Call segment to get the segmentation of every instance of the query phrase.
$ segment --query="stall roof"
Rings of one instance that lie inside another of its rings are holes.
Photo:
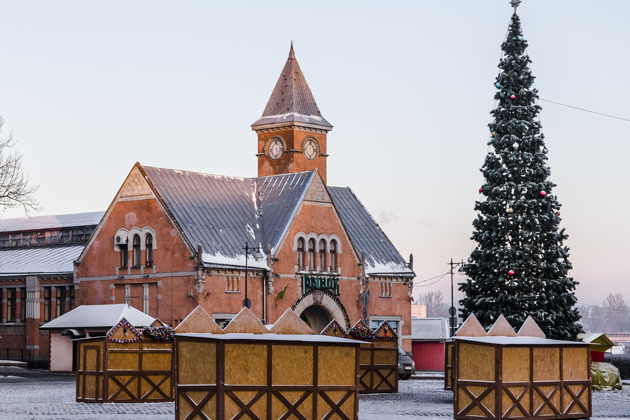
[[[496,344],[506,346],[546,346],[573,345],[582,346],[586,343],[580,342],[556,340],[544,338],[523,336],[497,336],[475,337],[462,337],[456,336],[453,338],[457,341],[464,341],[488,344]]]
[[[439,340],[443,341],[449,339],[448,318],[434,317],[436,318],[412,318],[412,341],[432,341]]]
[[[616,345],[606,334],[602,333],[593,333],[591,334],[580,334],[579,337],[584,343],[589,343],[592,351],[604,352]]]
[[[352,344],[362,344],[367,342],[358,340],[331,336],[311,334],[282,334],[266,333],[262,334],[246,333],[232,333],[222,334],[200,333],[182,333],[175,336],[201,338],[219,340],[245,340],[268,341],[290,341],[311,342],[335,344],[351,343]]]
[[[41,326],[40,329],[100,328],[110,328],[117,324],[124,316],[133,326],[140,327],[145,327],[151,325],[156,319],[126,304],[106,304],[104,305],[82,305],[55,319]]]

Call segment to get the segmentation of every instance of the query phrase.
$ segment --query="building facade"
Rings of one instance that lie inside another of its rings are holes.
[[[257,135],[258,178],[239,178],[144,166],[138,163],[133,167],[77,262],[74,283],[79,304],[127,303],[174,327],[199,304],[219,322],[227,322],[247,303],[264,323],[273,323],[290,306],[318,332],[333,318],[347,329],[360,319],[367,319],[374,327],[386,320],[396,328],[406,349],[411,350],[410,297],[414,272],[350,189],[327,186],[326,182],[327,134],[333,127],[322,116],[291,48],[289,56],[262,116],[251,126]]]
[[[87,213],[0,220],[0,290],[1,294],[0,315],[0,358],[6,358],[27,361],[32,366],[45,366],[49,358],[49,340],[47,331],[39,331],[40,325],[58,317],[74,308],[76,304],[76,293],[74,287],[74,261],[80,254],[104,212]]]

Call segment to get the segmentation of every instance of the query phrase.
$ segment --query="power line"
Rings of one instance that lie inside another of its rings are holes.
[[[630,119],[628,119],[611,115],[578,107],[558,102],[544,99],[541,98],[538,100],[551,103],[579,110],[586,112],[595,114],[603,116],[628,122],[630,122]]]

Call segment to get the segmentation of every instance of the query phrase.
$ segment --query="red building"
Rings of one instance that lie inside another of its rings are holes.
[[[74,261],[80,254],[104,212],[87,213],[0,220],[0,358],[27,361],[30,366],[45,366],[49,358],[49,342],[48,331],[40,331],[39,326],[75,308],[76,297],[73,280],[74,274]]]

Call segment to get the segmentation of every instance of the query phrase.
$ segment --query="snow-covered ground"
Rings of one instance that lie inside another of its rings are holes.
[[[174,403],[123,404],[88,404],[75,402],[75,386],[74,377],[70,375],[48,375],[13,367],[0,367],[0,420],[96,420],[110,419],[121,420],[174,420]],[[400,381],[398,394],[383,394],[361,395],[359,415],[360,420],[390,420],[421,418],[452,418],[452,393],[442,389],[444,383],[438,379]],[[630,418],[630,383],[621,391],[593,392],[593,406],[594,418],[618,419],[623,418]]]

